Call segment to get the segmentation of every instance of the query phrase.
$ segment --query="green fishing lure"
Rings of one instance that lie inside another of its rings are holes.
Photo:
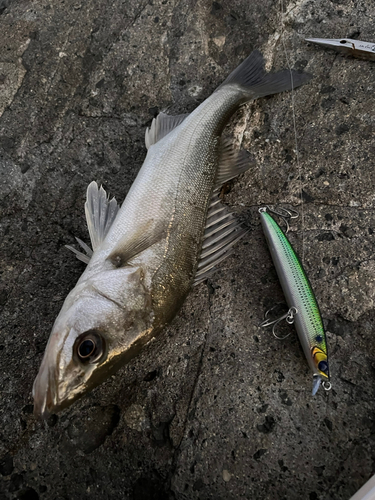
[[[294,323],[305,355],[313,375],[313,396],[317,392],[321,383],[326,390],[331,389],[326,337],[318,305],[308,279],[300,261],[284,233],[274,219],[267,211],[268,207],[259,208],[262,226],[270,251],[289,309],[283,317],[273,321],[267,320],[263,322],[262,326],[276,325],[281,319],[285,319],[290,324]]]

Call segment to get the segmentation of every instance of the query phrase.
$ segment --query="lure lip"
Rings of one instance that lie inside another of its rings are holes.
[[[312,395],[315,396],[320,386],[322,386],[323,387],[325,391],[327,391],[331,390],[332,386],[330,381],[329,378],[323,379],[320,375],[314,374],[313,377],[313,384]]]
[[[315,396],[322,382],[322,378],[318,375],[313,375],[313,384],[312,395]]]

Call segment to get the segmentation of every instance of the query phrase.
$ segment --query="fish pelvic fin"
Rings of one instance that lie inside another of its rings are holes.
[[[183,114],[174,116],[168,115],[164,113],[159,113],[159,115],[155,118],[152,121],[151,127],[146,129],[145,136],[145,144],[147,149],[160,140],[184,121],[188,114]]]
[[[299,73],[294,70],[285,69],[275,73],[266,73],[264,66],[264,59],[261,53],[256,50],[249,55],[227,78],[218,88],[217,90],[226,85],[231,85],[235,84],[240,86],[249,100],[285,91],[291,90],[300,86],[309,81],[313,75],[306,73]]]

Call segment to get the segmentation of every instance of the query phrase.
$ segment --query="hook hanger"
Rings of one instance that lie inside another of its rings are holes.
[[[296,209],[286,208],[282,207],[272,208],[268,205],[264,206],[266,207],[262,207],[258,210],[260,214],[268,211],[270,213],[279,216],[284,222],[286,226],[286,230],[285,233],[286,235],[289,231],[290,227],[288,221],[288,219],[294,219],[299,217],[299,213]]]

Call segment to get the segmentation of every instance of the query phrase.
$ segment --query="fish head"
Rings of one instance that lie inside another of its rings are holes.
[[[40,369],[33,385],[34,413],[44,418],[69,406],[76,400],[105,380],[121,366],[137,354],[141,347],[151,339],[153,316],[150,294],[146,290],[142,269],[129,266],[125,268],[101,272],[84,281],[80,280],[74,289],[69,293],[55,322],[47,345]]]

